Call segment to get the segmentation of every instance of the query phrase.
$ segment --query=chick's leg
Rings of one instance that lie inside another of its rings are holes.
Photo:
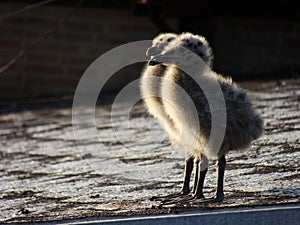
[[[193,169],[194,159],[194,157],[190,156],[192,157],[188,157],[185,161],[185,166],[184,179],[183,186],[180,192],[178,193],[168,195],[164,196],[156,196],[149,199],[151,200],[157,200],[165,202],[172,201],[172,199],[187,195],[190,193],[190,180]]]

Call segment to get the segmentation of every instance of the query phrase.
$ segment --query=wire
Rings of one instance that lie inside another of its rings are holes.
[[[37,45],[42,41],[45,40],[53,34],[53,33],[59,28],[57,27],[47,31],[39,37],[31,42],[16,55],[6,64],[0,67],[0,75],[2,74],[13,66],[31,49]],[[67,15],[61,19],[60,18],[57,22],[58,26],[64,23],[68,18],[72,16],[75,11],[81,6],[84,1],[85,0],[79,0],[77,3]]]
[[[0,21],[4,20],[8,18],[19,14],[30,10],[34,8],[42,6],[53,2],[57,0],[44,0],[46,1],[39,2],[25,7],[14,12],[8,13],[4,15],[0,16]]]

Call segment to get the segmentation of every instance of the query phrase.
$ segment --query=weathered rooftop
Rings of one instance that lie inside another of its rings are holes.
[[[265,119],[265,134],[246,152],[233,152],[228,155],[228,164],[225,176],[225,199],[223,203],[202,205],[197,203],[185,206],[172,206],[165,208],[153,207],[158,204],[148,200],[152,196],[172,193],[180,189],[183,176],[184,155],[170,147],[159,124],[145,113],[143,106],[138,104],[134,108],[130,121],[131,129],[128,128],[127,120],[120,106],[120,113],[115,116],[113,128],[111,121],[109,105],[97,106],[96,111],[96,123],[99,137],[103,145],[102,150],[96,147],[88,126],[78,128],[81,135],[77,143],[74,136],[71,118],[72,108],[31,110],[5,113],[0,114],[0,204],[0,222],[35,221],[48,221],[96,216],[143,215],[172,213],[176,212],[222,208],[300,203],[300,80],[283,80],[275,82],[251,82],[240,84],[249,88],[255,105]],[[213,194],[215,185],[215,168],[211,165],[208,172],[204,190],[207,197]],[[147,138],[151,127],[151,138]]]

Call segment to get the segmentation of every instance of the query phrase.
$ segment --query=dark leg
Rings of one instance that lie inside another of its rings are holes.
[[[224,185],[224,177],[226,165],[226,160],[225,155],[223,155],[219,158],[217,166],[218,164],[217,185],[217,189],[215,198],[215,202],[219,202],[223,201],[224,197],[223,187]]]
[[[196,191],[197,186],[199,177],[199,167],[200,161],[198,158],[195,162],[195,169],[194,182],[193,189],[191,193],[194,194]]]
[[[202,156],[198,170],[199,175],[198,180],[194,194],[195,199],[199,199],[204,198],[203,191],[204,182],[206,174],[208,170],[208,160],[206,156]]]
[[[193,171],[194,157],[190,157],[186,159],[185,164],[184,180],[182,189],[181,190],[179,193],[158,197],[160,196],[150,198],[150,200],[157,200],[168,201],[172,201],[173,198],[176,198],[182,196],[188,195],[190,192],[190,179],[192,171]]]
[[[223,188],[224,182],[224,176],[226,165],[226,160],[225,155],[223,155],[218,159],[217,166],[217,190],[215,196],[212,198],[207,199],[203,200],[203,202],[208,203],[213,203],[222,202],[224,198]]]
[[[179,198],[173,199],[170,201],[164,201],[162,205],[167,205],[181,203],[179,204],[186,203],[187,203],[195,201],[197,199],[202,199],[204,198],[203,191],[203,186],[205,178],[206,172],[207,174],[208,161],[207,157],[203,156],[202,155],[201,161],[197,160],[196,162],[196,166],[194,186],[193,191],[188,195],[184,195]]]
[[[182,189],[180,193],[183,193],[181,194],[186,195],[190,193],[190,179],[192,171],[193,171],[194,157],[188,157],[190,158],[186,159],[185,168],[184,179],[184,183]]]

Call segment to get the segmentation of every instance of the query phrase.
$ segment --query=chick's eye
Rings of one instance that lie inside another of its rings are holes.
[[[169,42],[173,39],[171,38],[169,38],[168,37],[167,42]]]

